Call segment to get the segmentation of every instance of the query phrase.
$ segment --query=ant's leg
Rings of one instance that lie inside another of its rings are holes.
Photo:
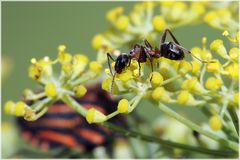
[[[171,36],[173,40],[176,44],[180,45],[180,44],[175,37],[172,32],[168,29],[166,29],[166,33],[167,31]]]
[[[149,54],[150,53],[146,53],[147,56],[150,62],[151,66],[152,73],[154,71],[153,68],[152,60],[153,62],[153,60]],[[152,74],[150,80],[151,82],[152,79]]]
[[[128,68],[131,64],[131,57],[128,64]]]
[[[114,83],[116,72],[115,72],[113,76],[112,82],[111,85],[110,92],[112,95],[112,91]]]
[[[108,52],[107,54],[108,60],[108,64],[110,71],[110,72],[113,77],[113,74],[110,63],[110,59],[114,61],[115,61]]]
[[[139,70],[139,76],[141,76],[141,67],[140,62],[138,62]]]
[[[152,49],[152,48],[151,44],[146,40],[148,39],[144,39],[144,43],[146,47]]]

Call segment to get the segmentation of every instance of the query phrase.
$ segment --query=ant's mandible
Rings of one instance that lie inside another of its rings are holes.
[[[108,52],[107,54],[108,60],[108,64],[110,71],[110,72],[113,77],[113,78],[110,91],[112,92],[112,88],[113,86],[116,73],[120,74],[126,67],[130,66],[131,62],[131,60],[135,60],[138,62],[139,68],[139,75],[140,73],[141,67],[140,63],[144,63],[149,59],[151,65],[151,69],[153,73],[153,65],[152,63],[154,58],[157,58],[164,57],[171,60],[183,60],[185,56],[184,53],[187,53],[203,63],[209,63],[206,61],[204,61],[195,56],[187,49],[183,47],[182,47],[173,34],[169,29],[165,29],[162,36],[160,41],[159,48],[155,47],[154,49],[151,45],[145,38],[144,43],[144,45],[135,44],[133,48],[129,53],[130,54],[121,54],[114,60]],[[114,67],[115,73],[113,73],[110,64],[110,59],[114,61],[115,61],[115,63]],[[173,40],[173,42],[166,42],[166,37],[168,32]]]

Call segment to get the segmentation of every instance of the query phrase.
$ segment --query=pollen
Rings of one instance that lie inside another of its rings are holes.
[[[86,87],[83,85],[79,85],[75,87],[74,90],[75,94],[77,97],[81,97],[85,95],[87,91]]]
[[[99,49],[103,46],[104,38],[102,34],[98,34],[96,35],[95,35],[92,41],[92,45],[94,49]]]
[[[116,24],[116,26],[119,30],[124,31],[128,28],[129,24],[129,18],[126,16],[121,16],[117,19]]]
[[[166,27],[167,25],[163,17],[161,16],[155,16],[153,19],[152,23],[154,28],[157,32],[159,32],[163,31]]]
[[[222,85],[222,81],[214,77],[209,77],[206,81],[205,83],[205,87],[210,90],[214,90],[214,91],[219,89]]]
[[[12,101],[7,101],[4,106],[4,110],[6,114],[9,114],[14,115],[15,113],[15,103]]]
[[[219,131],[222,127],[222,122],[221,118],[217,115],[213,115],[215,116],[210,117],[209,122],[211,128],[215,131]]]
[[[15,115],[18,116],[24,116],[25,112],[26,104],[24,102],[20,101],[16,103],[15,110]]]
[[[45,86],[44,91],[45,89],[45,94],[49,97],[54,98],[52,97],[56,97],[57,93],[57,88],[55,84],[53,83],[49,83]]]
[[[117,109],[119,113],[128,113],[129,109],[129,101],[126,99],[121,99],[118,104]]]
[[[100,123],[106,121],[107,117],[102,113],[94,108],[92,108],[88,110],[86,115],[86,119],[89,124],[94,123]]]

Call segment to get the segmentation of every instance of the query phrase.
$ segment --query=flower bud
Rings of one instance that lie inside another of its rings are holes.
[[[124,31],[128,28],[129,24],[129,18],[126,16],[120,16],[117,20],[115,25],[117,26],[115,27],[122,31]]]
[[[156,101],[160,101],[168,103],[172,102],[172,100],[170,96],[166,90],[162,87],[158,87],[154,89],[152,93],[152,98]]]
[[[6,114],[9,114],[14,115],[15,113],[15,103],[12,101],[7,101],[4,106],[4,110]]]
[[[214,77],[209,77],[206,81],[205,83],[205,87],[210,90],[214,90],[214,91],[219,89],[222,85],[222,81]]]
[[[90,62],[90,70],[95,73],[98,74],[100,73],[102,69],[102,65],[98,62],[97,61],[94,61]]]
[[[47,85],[46,83],[44,90],[45,90],[45,94],[49,97],[54,98],[52,97],[56,97],[57,93],[57,88],[55,84],[53,83],[48,83]]]
[[[106,17],[107,20],[113,23],[116,21],[119,16],[123,13],[124,9],[123,7],[117,7],[115,8],[114,8],[107,12]]]
[[[100,49],[102,46],[103,48],[104,38],[102,34],[98,34],[96,35],[95,35],[92,41],[92,45],[94,49]]]
[[[213,115],[215,116],[211,116],[209,120],[209,124],[211,128],[215,131],[217,131],[221,129],[222,127],[222,122],[221,118],[217,115]]]
[[[200,73],[201,67],[201,63],[200,63],[196,61],[191,61],[192,67],[192,72],[194,75],[198,75]]]
[[[184,60],[180,62],[178,66],[178,73],[182,75],[183,76],[187,73],[192,70],[192,64],[191,66],[190,62]]]
[[[129,103],[127,99],[121,99],[118,104],[117,109],[119,113],[128,113],[129,111]]]
[[[214,51],[220,55],[222,57],[228,59],[229,57],[227,54],[227,52],[225,46],[223,45],[223,41],[219,39],[215,40],[210,44],[210,49]]]
[[[219,73],[221,68],[221,65],[219,61],[217,60],[216,59],[214,63],[207,63],[206,71],[207,70],[209,72]]]
[[[20,101],[16,103],[15,108],[15,115],[18,116],[24,116],[25,112],[25,109],[27,106],[24,102]]]
[[[152,85],[156,86],[160,85],[163,81],[163,79],[162,75],[158,72],[152,72],[150,75],[150,79],[152,76],[151,84],[152,82]]]
[[[154,28],[157,32],[159,32],[163,31],[166,27],[167,25],[163,17],[161,16],[155,16],[153,19],[152,23]]]
[[[198,77],[193,77],[193,78],[186,80],[183,82],[181,88],[182,86],[182,89],[190,91],[190,92],[200,94],[204,92],[204,88],[203,87],[199,82],[197,78]]]
[[[94,123],[100,123],[106,121],[107,117],[102,113],[94,108],[92,108],[88,110],[86,115],[86,119],[89,124]]]
[[[229,74],[232,79],[234,79],[238,80],[239,74],[238,69],[239,71],[239,65],[236,63],[232,63],[232,64],[227,67],[226,67],[225,71]]]
[[[239,57],[240,57],[240,52],[239,48],[235,47],[233,48],[231,48],[230,52],[229,50],[229,55],[231,59],[237,62]]]
[[[196,103],[196,102],[193,96],[187,91],[183,91],[185,90],[181,91],[179,95],[177,97],[177,102],[180,104],[191,105],[195,105]]]
[[[87,90],[85,86],[81,85],[77,85],[79,86],[74,87],[74,91],[76,96],[78,97],[82,97],[86,94]]]
[[[116,75],[116,78],[120,79],[122,82],[126,82],[132,79],[133,79],[133,74],[131,70],[127,69],[128,70],[125,70],[121,73]]]
[[[71,63],[72,59],[72,55],[68,53],[60,52],[58,55],[58,59],[61,64],[67,63]]]

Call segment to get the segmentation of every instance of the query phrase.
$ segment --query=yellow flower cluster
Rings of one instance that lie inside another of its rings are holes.
[[[87,91],[86,87],[83,84],[94,78],[99,75],[102,70],[102,63],[98,61],[91,61],[90,63],[88,57],[83,54],[77,54],[73,55],[66,52],[66,46],[61,44],[58,48],[58,57],[54,60],[50,60],[47,56],[40,60],[34,59],[36,58],[31,59],[31,65],[29,68],[29,77],[41,84],[43,87],[42,91],[38,93],[34,93],[33,91],[29,89],[25,90],[24,95],[24,100],[35,102],[30,106],[28,106],[22,102],[16,104],[11,101],[7,102],[5,106],[5,112],[17,116],[23,116],[27,120],[35,120],[41,116],[47,111],[47,107],[52,103],[58,100],[63,100],[64,102],[66,96],[81,97],[85,95]],[[59,77],[55,77],[56,74],[53,74],[53,65],[57,64],[57,63],[61,65],[61,71]]]

